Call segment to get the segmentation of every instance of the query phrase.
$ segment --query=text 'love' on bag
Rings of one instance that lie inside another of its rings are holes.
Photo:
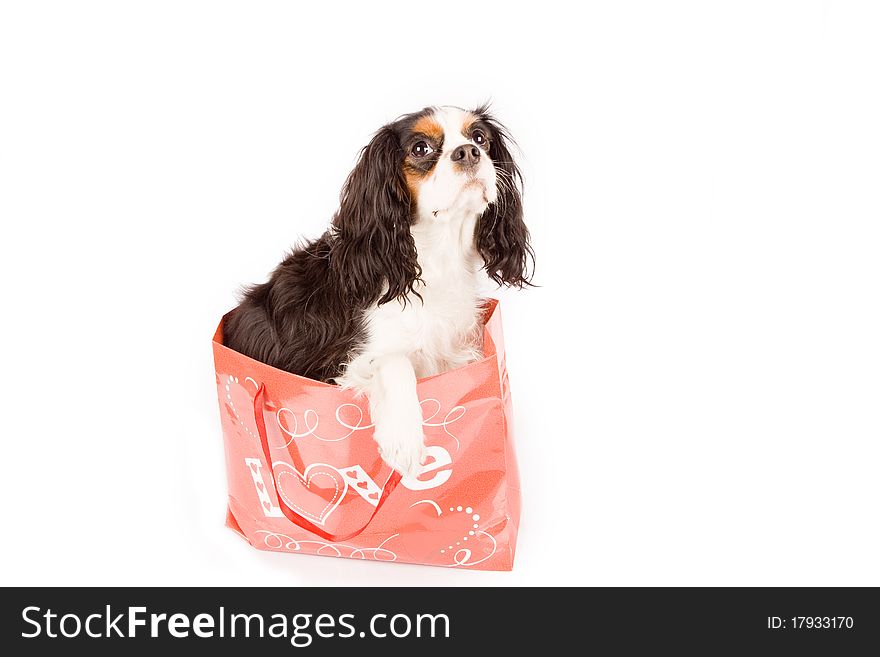
[[[223,346],[220,326],[214,335],[213,346],[229,487],[227,524],[258,549],[361,559],[487,570],[511,570],[513,563],[520,510],[519,482],[511,428],[512,414],[498,301],[488,300],[484,314],[483,359],[457,369],[417,381],[428,457],[417,478],[402,478],[381,460],[374,440],[367,399],[340,388],[273,368]]]

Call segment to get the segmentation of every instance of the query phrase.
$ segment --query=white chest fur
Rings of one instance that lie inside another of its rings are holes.
[[[412,228],[423,280],[415,288],[422,300],[411,294],[406,303],[394,302],[370,308],[365,315],[366,341],[347,367],[338,383],[363,391],[368,387],[373,359],[388,355],[405,355],[412,364],[417,378],[428,376],[463,365],[479,357],[481,352],[479,272],[481,262],[475,250],[473,237],[476,217],[472,212],[458,215],[436,217],[434,221],[421,221]]]

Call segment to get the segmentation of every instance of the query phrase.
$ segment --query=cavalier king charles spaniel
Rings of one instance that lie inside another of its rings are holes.
[[[225,318],[222,330],[225,346],[265,363],[302,376],[342,386],[368,396],[375,438],[384,461],[406,476],[415,476],[423,459],[422,413],[416,390],[416,380],[456,368],[481,357],[481,269],[499,285],[528,286],[535,259],[523,219],[520,172],[509,151],[507,130],[483,107],[470,112],[454,107],[434,107],[404,116],[380,129],[361,153],[341,192],[340,205],[326,234],[293,250],[264,283],[247,288],[239,306]]]

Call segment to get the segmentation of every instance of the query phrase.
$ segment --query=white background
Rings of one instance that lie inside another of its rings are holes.
[[[2,223],[2,540],[0,578],[4,584],[525,585],[879,585],[880,422],[880,17],[876,3],[789,2],[405,3],[58,2],[5,3],[0,11],[0,215]],[[517,564],[513,573],[485,573],[257,552],[224,526],[225,476],[210,338],[240,284],[262,280],[296,239],[322,233],[357,152],[383,122],[430,104],[475,105],[488,98],[520,143],[526,179],[526,211],[538,257],[537,290],[502,294],[524,495]]]

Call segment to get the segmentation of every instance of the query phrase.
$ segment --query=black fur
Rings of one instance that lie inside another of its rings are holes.
[[[409,127],[430,109],[403,117],[379,130],[361,153],[359,160],[343,187],[339,209],[333,217],[331,229],[318,239],[292,251],[265,282],[246,289],[239,306],[224,318],[222,330],[225,346],[272,366],[313,379],[328,382],[341,375],[344,366],[363,337],[362,312],[374,303],[384,304],[398,299],[406,303],[419,295],[412,289],[421,274],[414,243],[409,229],[413,213],[412,200],[403,173]],[[489,154],[499,172],[499,198],[478,221],[475,233],[477,248],[486,261],[487,272],[497,282],[521,287],[529,281],[528,264],[533,261],[528,232],[522,220],[521,177],[506,144],[506,131],[483,107],[475,112],[490,129]]]
[[[488,111],[488,106],[482,106],[473,112],[490,128],[489,155],[497,171],[499,197],[497,202],[489,206],[478,221],[475,232],[477,249],[484,260],[487,273],[498,285],[509,285],[521,288],[530,283],[534,269],[534,253],[529,241],[530,235],[523,219],[522,188],[522,175],[507,144],[511,140],[505,129]]]
[[[291,253],[273,272],[268,282],[253,286],[246,291],[239,307],[225,317],[222,330],[224,344],[234,350],[277,368],[317,380],[328,382],[341,374],[341,366],[362,336],[360,313],[364,306],[354,305],[341,294],[341,283],[331,265],[331,236],[327,234]]]
[[[421,273],[413,239],[409,229],[412,212],[410,195],[403,173],[404,152],[401,143],[403,127],[390,125],[382,128],[363,151],[359,161],[343,187],[340,206],[332,221],[334,236],[331,243],[331,267],[340,285],[339,291],[354,303],[364,307],[377,299],[380,305],[398,298],[405,299]],[[383,295],[383,285],[388,287]]]

